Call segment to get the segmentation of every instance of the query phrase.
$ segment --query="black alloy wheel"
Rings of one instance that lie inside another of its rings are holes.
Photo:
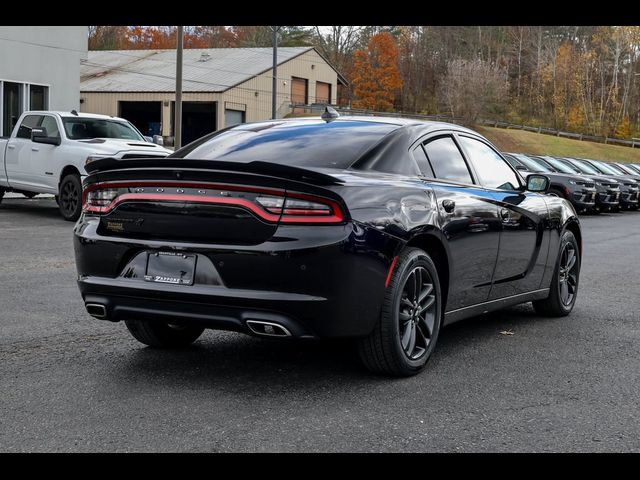
[[[577,292],[577,264],[578,254],[573,244],[571,243],[566,243],[563,248],[561,255],[559,269],[559,280],[558,284],[560,299],[565,306],[569,306],[572,305],[574,297]]]
[[[560,246],[553,277],[550,286],[549,296],[545,299],[533,301],[533,306],[537,313],[547,316],[558,317],[568,315],[572,310],[575,303],[578,290],[581,261],[579,249],[577,241],[574,235],[571,231],[565,231],[561,238]]]
[[[433,281],[425,267],[419,266],[414,268],[406,279],[398,311],[399,324],[401,343],[403,349],[408,358],[415,360],[425,354],[429,346],[435,326],[435,299]]]
[[[432,259],[425,251],[410,246],[399,255],[386,289],[380,317],[372,332],[366,337],[358,340],[358,351],[363,364],[372,372],[394,376],[411,376],[423,369],[435,348],[441,324],[442,312],[441,288],[438,272]]]
[[[76,221],[80,215],[82,206],[81,204],[82,190],[79,176],[75,174],[71,174],[64,177],[60,185],[58,200],[59,209],[64,219],[70,221]]]

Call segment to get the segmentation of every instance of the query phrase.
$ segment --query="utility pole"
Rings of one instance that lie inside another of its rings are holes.
[[[277,35],[279,29],[280,28],[276,26],[272,26],[272,34],[273,56],[273,68],[272,91],[272,119],[276,119],[277,111],[276,113],[277,95],[277,40],[278,42]]]
[[[177,26],[177,44],[176,67],[176,92],[174,118],[174,146],[175,150],[179,149],[182,145],[182,94],[183,60],[183,26]]]

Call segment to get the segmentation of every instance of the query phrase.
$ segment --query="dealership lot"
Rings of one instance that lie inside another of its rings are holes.
[[[640,303],[638,233],[640,229],[640,211],[582,217],[585,251],[578,301],[570,318],[546,319],[536,316],[529,305],[465,321],[443,329],[435,354],[423,374],[405,380],[374,377],[362,368],[346,342],[304,343],[265,341],[234,333],[208,332],[190,349],[165,353],[145,348],[130,337],[123,325],[96,321],[86,314],[75,281],[71,224],[61,219],[53,199],[7,198],[0,207],[0,248],[2,255],[0,306],[0,451],[621,451],[637,451],[640,446],[640,378]]]

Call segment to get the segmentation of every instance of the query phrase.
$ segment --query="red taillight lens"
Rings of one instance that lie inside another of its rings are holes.
[[[293,223],[334,224],[344,222],[344,214],[339,204],[333,200],[317,196],[274,189],[246,186],[191,183],[110,182],[102,184],[92,184],[83,190],[83,211],[98,214],[107,214],[122,202],[135,201],[205,203],[241,207],[251,211],[263,220],[269,222]]]

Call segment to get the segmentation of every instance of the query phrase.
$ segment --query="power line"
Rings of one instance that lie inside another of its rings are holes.
[[[55,46],[26,41],[6,38],[4,37],[0,37],[0,41],[1,40],[17,43],[20,43],[29,45],[34,46],[49,48],[53,49],[70,51],[87,54],[87,50],[81,50]]]

